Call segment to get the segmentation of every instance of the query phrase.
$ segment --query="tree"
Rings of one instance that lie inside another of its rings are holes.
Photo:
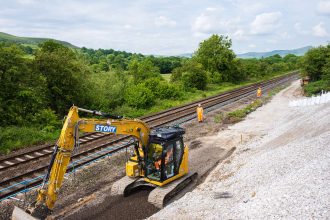
[[[207,77],[206,73],[201,64],[193,60],[192,61],[186,62],[183,66],[181,72],[182,70],[182,80],[185,87],[191,88],[195,88],[200,90],[204,90],[206,88],[207,84]]]
[[[322,70],[326,63],[328,58],[330,57],[330,45],[326,45],[328,46],[322,46],[315,48],[310,49],[305,55],[304,58],[303,63],[304,69],[306,73],[310,78],[312,81],[316,81],[321,79],[322,75]]]
[[[326,46],[318,46],[320,47],[310,49],[305,55],[303,59],[303,65],[305,74],[309,76],[312,82],[311,82],[306,86],[303,87],[308,96],[320,92],[323,90],[330,91],[330,43]]]
[[[137,83],[135,84],[140,83],[149,78],[156,77],[161,77],[160,74],[159,68],[154,66],[150,59],[144,59],[144,60],[140,62],[136,60],[133,60],[129,63],[128,68],[129,73],[134,76],[134,82]]]
[[[132,86],[127,89],[125,93],[124,98],[127,104],[133,107],[140,108],[147,108],[153,105],[154,103],[154,96],[151,90],[147,88],[146,88],[144,84],[140,83],[140,84]]]
[[[216,35],[212,35],[210,38],[200,43],[198,50],[195,52],[194,57],[198,62],[202,64],[205,70],[211,73],[211,77],[215,73],[221,73],[216,75],[220,77],[219,81],[235,81],[236,77],[234,77],[235,72],[232,72],[233,67],[234,63],[235,54],[230,48],[232,44],[231,40],[227,37]]]
[[[181,96],[181,94],[177,86],[175,85],[170,84],[166,81],[165,80],[161,80],[161,78],[149,78],[143,83],[145,87],[152,91],[153,95],[158,98],[163,99],[168,99],[177,98]]]
[[[37,52],[34,62],[35,70],[45,77],[48,90],[47,97],[50,107],[58,113],[65,115],[72,104],[79,105],[84,105],[90,101],[87,93],[88,89],[88,76],[89,71],[87,67],[76,55],[72,50],[60,44],[53,41],[47,41],[40,45],[40,51]]]
[[[0,80],[1,84],[0,91],[0,119],[1,125],[21,125],[28,124],[35,113],[41,110],[45,105],[45,97],[46,87],[45,78],[41,75],[33,71],[32,72],[31,61],[22,57],[26,54],[15,45],[7,47],[0,44]]]

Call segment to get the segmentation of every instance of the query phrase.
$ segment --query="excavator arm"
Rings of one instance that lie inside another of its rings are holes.
[[[50,163],[48,172],[41,187],[38,192],[37,203],[36,209],[34,211],[35,215],[39,215],[35,212],[37,212],[38,207],[42,207],[42,210],[52,210],[57,199],[57,196],[62,185],[63,179],[70,161],[71,156],[76,144],[79,140],[79,132],[98,132],[120,134],[135,136],[139,142],[140,149],[141,151],[136,153],[140,155],[144,148],[148,145],[150,129],[147,124],[140,120],[136,119],[128,119],[107,115],[100,112],[87,110],[72,106],[65,121],[58,141],[55,148],[53,156]],[[79,118],[78,111],[82,111],[110,117],[107,119],[101,119]]]

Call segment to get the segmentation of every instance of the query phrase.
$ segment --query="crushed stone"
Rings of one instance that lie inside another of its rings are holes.
[[[311,106],[300,108],[290,108],[288,102],[299,98],[300,90],[299,81],[295,81],[292,85],[275,96],[271,102],[247,116],[246,120],[231,126],[225,131],[211,137],[204,137],[209,141],[220,144],[221,143],[231,146],[235,145],[237,149],[234,154],[214,169],[203,183],[199,185],[196,189],[152,216],[148,219],[277,219],[282,218],[305,219],[330,219],[330,213],[330,129],[330,103],[319,106]],[[244,141],[237,141],[240,137]]]

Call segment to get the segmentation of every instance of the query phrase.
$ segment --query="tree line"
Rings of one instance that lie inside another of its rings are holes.
[[[179,57],[172,56],[168,57],[161,57],[163,56],[156,57],[152,55],[146,56],[141,54],[137,54],[129,53],[125,51],[118,51],[111,49],[99,49],[95,50],[82,47],[81,52],[91,65],[93,70],[96,72],[103,71],[107,71],[116,69],[120,69],[124,71],[128,71],[128,66],[131,61],[141,61],[147,58],[153,63],[153,65],[159,68],[161,74],[171,73],[173,69],[180,66],[183,58]]]
[[[0,79],[1,83],[0,92],[0,116],[1,126],[37,126],[50,131],[59,127],[59,119],[65,115],[72,104],[84,107],[134,116],[141,114],[141,109],[148,109],[158,104],[166,103],[166,100],[183,100],[187,94],[207,90],[214,85],[220,86],[225,83],[238,84],[244,81],[262,77],[299,68],[301,58],[294,55],[288,55],[284,57],[277,55],[260,59],[238,59],[231,48],[233,42],[226,36],[212,35],[209,39],[202,41],[192,58],[172,57],[162,57],[148,56],[120,51],[100,49],[96,50],[87,48],[75,49],[69,48],[53,41],[48,41],[40,44],[38,49],[33,51],[33,58],[26,58],[26,54],[32,54],[19,45],[0,44]],[[164,79],[162,73],[172,73],[170,81]]]

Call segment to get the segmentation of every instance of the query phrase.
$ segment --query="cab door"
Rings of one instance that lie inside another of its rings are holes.
[[[183,140],[181,139],[175,139],[177,140],[170,141],[163,145],[162,160],[162,168],[161,177],[161,181],[164,181],[178,174],[179,172],[180,165],[182,161],[184,151],[184,147]]]

